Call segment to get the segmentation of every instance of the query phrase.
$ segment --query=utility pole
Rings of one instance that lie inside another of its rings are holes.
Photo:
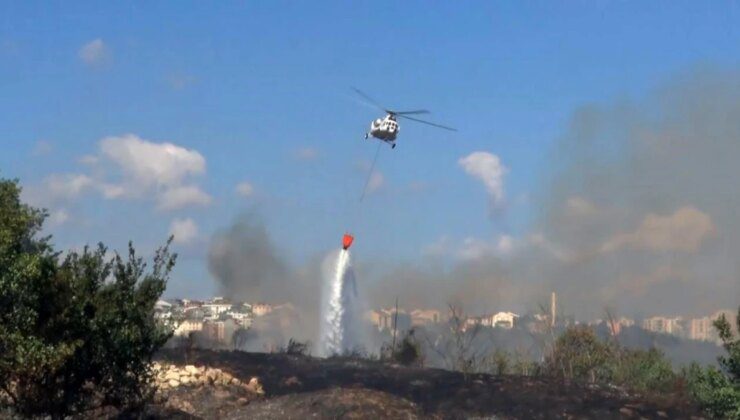
[[[396,295],[395,302],[395,309],[393,327],[393,333],[392,344],[391,357],[393,357],[394,352],[395,354],[395,350],[397,331],[398,309],[398,298]]]
[[[551,300],[550,307],[551,315],[550,313],[551,319],[550,318],[551,326],[552,327],[554,327],[556,323],[557,313],[557,297],[555,292],[553,291],[551,294]]]

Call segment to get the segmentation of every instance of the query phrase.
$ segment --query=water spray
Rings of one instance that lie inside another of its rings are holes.
[[[348,249],[344,248],[337,253],[330,254],[325,261],[325,276],[326,280],[324,292],[324,304],[322,312],[321,339],[320,337],[321,351],[325,357],[335,354],[339,354],[351,348],[354,343],[352,327],[354,315],[355,303],[357,295],[354,274],[351,265],[351,257]],[[350,238],[348,247],[352,244]],[[353,238],[349,235],[344,236],[346,237]]]

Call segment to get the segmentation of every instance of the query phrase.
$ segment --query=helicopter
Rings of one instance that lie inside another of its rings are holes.
[[[450,127],[419,119],[411,116],[412,115],[430,114],[429,110],[393,111],[382,106],[368,95],[356,88],[352,88],[355,92],[366,100],[372,105],[386,113],[386,117],[376,119],[371,122],[370,129],[364,136],[365,139],[372,137],[390,144],[393,150],[396,146],[396,139],[400,129],[398,118],[404,118],[413,121],[433,126],[439,128],[451,131],[458,131],[454,128]]]

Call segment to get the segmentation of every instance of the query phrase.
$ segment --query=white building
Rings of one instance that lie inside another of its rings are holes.
[[[502,328],[509,329],[513,328],[516,324],[519,315],[512,312],[498,312],[490,317],[490,323],[492,327],[498,327]]]
[[[224,313],[225,316],[234,320],[242,327],[247,328],[252,325],[253,317],[251,313],[241,312],[233,309]]]
[[[721,310],[711,315],[699,318],[692,319],[687,322],[688,338],[701,341],[711,341],[720,343],[719,335],[713,324],[714,321],[719,319],[723,314],[730,324],[733,332],[737,334],[735,320],[736,314],[728,310]]]
[[[643,320],[643,328],[648,331],[679,336],[684,335],[683,320],[681,317],[675,317],[673,318],[660,316],[656,316]]]
[[[233,319],[227,319],[227,320],[212,322],[206,322],[203,326],[203,332],[208,339],[223,344],[227,344],[231,343],[234,333],[239,327]]]
[[[269,313],[274,309],[272,305],[265,303],[256,303],[252,305],[252,311],[255,316],[263,316]]]
[[[411,322],[411,326],[425,326],[441,322],[441,315],[440,311],[431,309],[424,310],[420,309],[415,309],[410,312]]]
[[[210,314],[213,317],[217,317],[221,314],[232,309],[233,304],[225,301],[221,298],[219,299],[217,298],[210,302],[204,303],[202,307],[206,313]]]
[[[203,330],[203,321],[197,320],[185,320],[181,322],[175,330],[174,333],[175,336],[188,336],[192,332],[197,332]]]

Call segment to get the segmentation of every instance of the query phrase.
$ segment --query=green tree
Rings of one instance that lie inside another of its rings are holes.
[[[728,356],[722,356],[718,359],[721,370],[711,367],[704,369],[695,364],[690,367],[686,374],[689,384],[689,388],[694,397],[705,410],[713,416],[719,418],[740,419],[740,337],[734,337],[731,328],[730,322],[723,315],[714,322],[714,326],[717,330]],[[737,330],[740,330],[740,307],[736,319]]]
[[[46,212],[20,202],[20,188],[17,181],[0,180],[0,391],[0,400],[17,413],[24,416],[47,415],[57,418],[80,412],[101,404],[127,409],[138,409],[152,395],[150,363],[153,353],[162,346],[170,336],[170,330],[154,320],[154,305],[164,290],[176,256],[169,253],[167,245],[157,250],[150,270],[129,243],[128,257],[106,258],[107,249],[101,244],[95,249],[86,248],[81,252],[69,252],[65,258],[53,250],[48,237],[39,237]]]

